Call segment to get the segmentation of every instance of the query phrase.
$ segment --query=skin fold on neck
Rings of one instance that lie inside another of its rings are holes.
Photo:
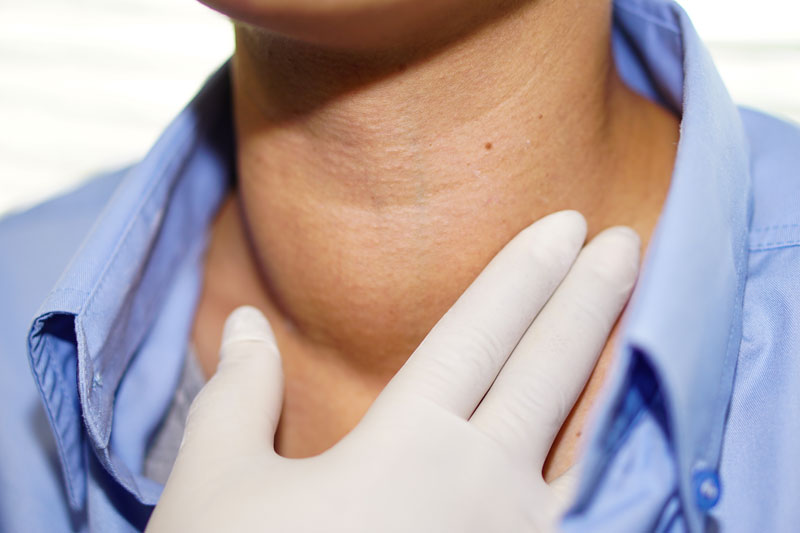
[[[590,237],[609,225],[627,224],[638,231],[646,245],[668,190],[678,136],[678,119],[625,87],[615,71],[610,48],[611,11],[610,2],[529,1],[459,32],[449,42],[375,50],[334,50],[301,43],[239,23],[233,77],[238,181],[212,227],[203,291],[196,315],[193,342],[207,377],[214,373],[224,317],[238,305],[251,304],[264,310],[274,329],[283,360],[286,384],[284,405],[275,448],[286,457],[312,456],[330,447],[356,425],[373,400],[431,328],[498,251],[520,230],[549,212],[575,208],[587,217]],[[585,391],[555,443],[544,474],[549,479],[564,471],[575,459],[585,416],[600,386],[612,352],[613,334]]]

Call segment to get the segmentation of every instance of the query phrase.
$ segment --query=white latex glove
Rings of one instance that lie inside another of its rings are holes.
[[[301,459],[282,458],[274,450],[274,434],[281,410],[283,390],[281,360],[269,325],[259,311],[246,307],[236,310],[226,322],[218,370],[193,403],[179,456],[148,526],[149,532],[368,532],[519,533],[548,529],[564,507],[557,488],[542,479],[542,466],[553,440],[582,389],[634,284],[639,262],[639,238],[628,228],[613,228],[600,234],[581,251],[586,231],[584,217],[571,210],[544,217],[514,238],[495,258],[439,322],[379,396],[360,423],[334,447],[316,457]]]

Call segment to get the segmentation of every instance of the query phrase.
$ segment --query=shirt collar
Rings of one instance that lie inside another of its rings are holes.
[[[636,416],[636,402],[629,401],[634,388],[641,397],[662,401],[666,427],[678,465],[680,497],[691,529],[696,530],[701,518],[694,499],[693,472],[717,468],[741,334],[741,317],[747,257],[747,243],[751,198],[748,148],[740,116],[700,39],[684,11],[674,3],[643,0],[615,1],[615,21],[620,30],[616,42],[618,63],[628,81],[642,90],[678,109],[682,116],[680,141],[669,193],[647,253],[645,263],[627,314],[615,375],[599,411],[575,510],[586,504],[612,453]],[[644,63],[644,68],[626,72],[627,61]],[[636,78],[646,73],[646,80]]]
[[[176,282],[176,275],[200,263],[209,226],[229,186],[233,135],[230,119],[229,73],[226,65],[213,76],[204,88],[165,131],[144,159],[124,173],[120,184],[75,257],[41,307],[29,333],[29,352],[32,368],[53,427],[72,505],[80,508],[86,495],[86,461],[83,444],[86,439],[79,420],[83,419],[88,440],[101,462],[122,485],[141,500],[153,504],[159,489],[147,485],[145,478],[133,474],[112,452],[109,445],[117,396],[123,375],[154,329],[154,322]],[[191,325],[193,302],[188,301],[183,312],[169,317],[169,327],[181,345],[167,358],[182,355]],[[77,360],[77,388],[62,369],[73,367]],[[197,286],[184,291],[190,301],[199,290]],[[141,384],[139,394],[147,395],[146,384]],[[161,413],[153,413],[153,420],[157,421]]]

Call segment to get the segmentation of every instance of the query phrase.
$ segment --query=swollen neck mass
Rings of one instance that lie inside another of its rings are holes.
[[[303,456],[323,451],[355,425],[365,409],[437,321],[502,246],[521,229],[548,213],[569,207],[585,213],[592,234],[610,225],[629,224],[648,241],[669,184],[677,134],[677,120],[624,87],[614,71],[610,50],[610,7],[604,3],[530,2],[518,9],[431,50],[364,52],[323,50],[239,27],[234,65],[234,106],[238,153],[238,187],[216,221],[209,250],[204,291],[196,319],[194,339],[205,373],[213,373],[223,319],[236,305],[251,304],[263,308],[274,327],[284,361],[287,389],[277,446],[284,455]]]

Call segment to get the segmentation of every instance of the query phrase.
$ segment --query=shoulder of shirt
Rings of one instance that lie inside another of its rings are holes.
[[[48,200],[31,208],[5,216],[0,222],[0,292],[3,296],[4,305],[0,306],[0,322],[4,325],[0,331],[15,331],[13,324],[26,330],[29,321],[60,277],[113,193],[125,172],[122,170],[97,176],[84,183],[76,189]]]
[[[792,236],[800,234],[800,168],[800,125],[753,109],[742,107],[740,111],[749,148],[752,192],[751,249],[765,250],[765,244],[776,245],[800,245],[800,241]]]

